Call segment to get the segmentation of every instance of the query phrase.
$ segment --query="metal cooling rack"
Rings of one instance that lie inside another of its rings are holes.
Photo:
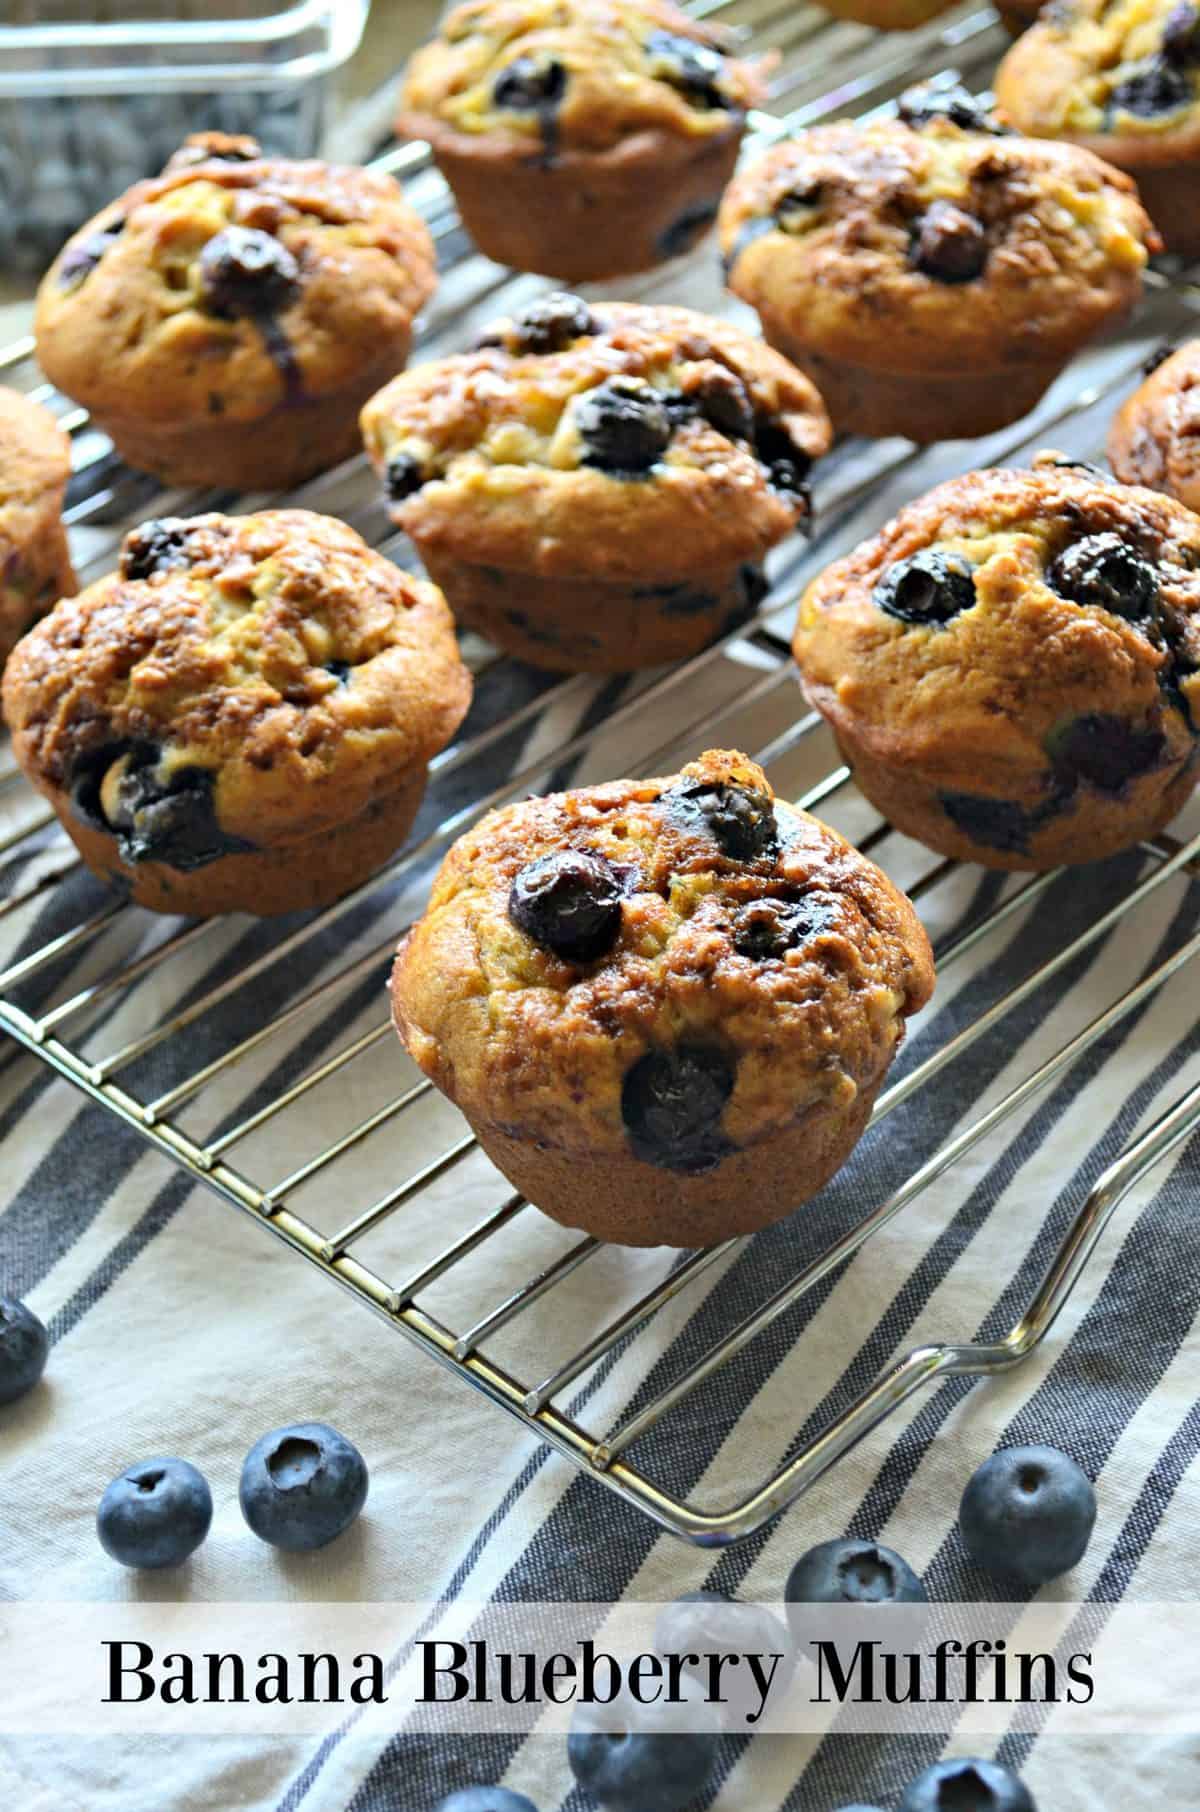
[[[1200,930],[1129,991],[1111,1000],[824,1251],[798,1252],[788,1276],[693,1363],[659,1380],[671,1315],[697,1303],[708,1276],[710,1313],[721,1309],[720,1270],[744,1241],[662,1260],[649,1289],[642,1254],[627,1302],[613,1286],[613,1250],[552,1228],[485,1170],[492,1205],[439,1251],[414,1250],[401,1213],[442,1190],[452,1224],[457,1180],[483,1165],[472,1139],[411,1065],[399,1094],[377,1046],[403,1064],[383,1012],[385,966],[437,860],[453,838],[491,806],[568,777],[664,769],[713,740],[751,747],[785,794],[832,815],[844,810],[860,848],[877,853],[929,913],[963,872],[897,837],[864,809],[814,713],[802,715],[779,625],[807,576],[940,476],[1051,444],[1094,455],[1114,404],[1134,382],[1147,348],[1194,321],[1195,293],[1184,275],[1155,271],[1139,320],[1064,377],[1031,420],[986,441],[917,453],[907,442],[844,443],[818,474],[818,540],[784,551],[761,616],[684,667],[622,685],[521,675],[483,646],[467,645],[478,679],[477,704],[459,742],[437,758],[419,840],[373,880],[318,916],[266,925],[158,920],[100,891],[3,751],[0,785],[0,1024],[14,1040],[365,1304],[385,1322],[618,1495],[690,1541],[713,1546],[746,1536],[802,1494],[835,1460],[920,1387],[943,1376],[994,1373],[1019,1363],[1046,1335],[1118,1202],[1200,1124],[1200,1083],[1188,1090],[1129,1146],[1080,1204],[1044,1279],[1016,1324],[993,1342],[916,1347],[734,1503],[706,1508],[639,1462],[634,1446],[653,1429],[660,1463],[681,1409],[695,1413],[709,1382],[912,1201],[1200,954]],[[880,36],[786,0],[702,1],[692,11],[738,22],[750,43],[782,48],[771,112],[752,121],[761,138],[835,115],[879,109],[919,75],[985,87],[1005,42],[990,11],[962,10],[913,35]],[[27,340],[0,354],[0,372],[54,406],[73,435],[76,467],[67,509],[82,578],[104,571],[125,528],[149,514],[259,505],[263,500],[162,492],[116,463],[103,436],[37,378]],[[879,1098],[873,1126],[900,1107],[1111,931],[1200,873],[1200,835],[1150,844],[1126,892]],[[499,270],[473,253],[422,147],[391,148],[378,165],[402,173],[438,238],[444,278],[419,353],[430,357],[461,344],[476,320],[512,306],[543,285]],[[388,526],[371,478],[359,460],[304,488],[294,501],[342,515],[403,563],[411,550]],[[1048,891],[1055,875],[1006,881],[988,910],[958,922],[938,952],[941,985]],[[542,1317],[585,1266],[604,1274],[589,1302],[614,1304],[585,1340],[551,1352]],[[622,292],[723,307],[711,248]],[[307,1021],[346,1002],[345,1029],[287,1067],[262,1068]],[[585,1424],[570,1389],[624,1366],[624,1401],[595,1428]],[[560,1248],[496,1297],[505,1255],[528,1222]],[[338,1136],[303,1157],[307,1125],[335,1102]],[[397,1246],[386,1274],[363,1253],[383,1233]],[[288,990],[288,963],[306,961],[319,977]],[[271,984],[274,1008],[256,1019],[254,990]],[[363,1159],[372,1152],[381,1182],[363,1183]],[[436,1301],[449,1285],[453,1319]],[[209,1130],[191,1124],[208,1103]]]

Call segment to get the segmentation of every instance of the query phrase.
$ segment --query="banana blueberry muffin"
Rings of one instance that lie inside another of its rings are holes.
[[[626,671],[688,656],[749,615],[763,595],[762,556],[808,516],[808,470],[830,441],[829,419],[811,383],[759,342],[727,324],[684,309],[602,302],[557,292],[486,331],[475,351],[414,369],[393,381],[363,412],[367,451],[384,476],[395,519],[411,537],[457,616],[507,650],[545,668]]]
[[[748,108],[761,101],[763,64],[729,56],[727,35],[682,13],[670,0],[471,0],[448,13],[437,38],[416,55],[408,69],[398,129],[402,135],[426,140],[454,193],[464,224],[481,251],[502,264],[578,283],[642,270],[689,249],[715,219],[720,195],[733,171]]]
[[[467,1117],[492,1162],[540,1209],[560,1221],[621,1244],[701,1246],[778,1221],[823,1186],[857,1142],[910,1015],[926,1002],[934,985],[930,944],[910,904],[875,867],[819,821],[775,798],[760,768],[737,752],[711,751],[670,778],[618,781],[522,802],[490,814],[452,848],[436,880],[428,910],[400,947],[391,987],[396,1027],[414,1059]]]
[[[189,140],[159,176],[139,183],[70,240],[41,284],[35,322],[39,361],[54,384],[90,410],[125,460],[171,485],[210,485],[243,490],[286,488],[350,456],[357,446],[356,415],[368,396],[406,363],[413,318],[434,288],[434,253],[429,235],[392,178],[355,168],[271,158],[253,140],[208,133]]]
[[[364,880],[403,843],[420,803],[430,757],[445,745],[466,712],[471,689],[444,601],[433,586],[409,578],[343,524],[302,510],[229,518],[218,514],[147,522],[124,539],[118,571],[60,605],[22,641],[4,673],[3,701],[18,761],[34,785],[48,798],[88,866],[147,908],[203,916],[235,910],[269,914],[325,904]]]
[[[73,592],[76,584],[61,516],[63,497],[71,466],[70,442],[49,412],[16,391],[0,386],[0,667],[24,631],[60,598]]]
[[[996,75],[996,97],[1021,129],[1037,136],[1065,139],[1094,152],[1135,177],[1142,200],[1171,251],[1190,257],[1200,254],[1200,8],[1191,0],[1053,0],[1033,27],[1009,50]]]
[[[820,575],[803,598],[793,646],[810,700],[828,719],[864,793],[894,825],[945,855],[1007,869],[1040,869],[1101,859],[1155,833],[1182,807],[1196,782],[1200,712],[1200,519],[1170,500],[1054,454],[1042,454],[1031,471],[985,469],[956,478],[904,509],[877,536]]]
[[[1129,178],[1076,147],[1015,137],[964,90],[917,88],[901,98],[898,118],[859,126],[847,121],[815,128],[773,147],[734,179],[721,206],[721,238],[730,288],[758,311],[767,340],[813,377],[839,430],[877,436],[900,434],[921,441],[986,434],[1024,415],[1077,350],[1136,301],[1148,252],[1157,243]]]
[[[1190,509],[1200,512],[1200,341],[1192,341],[1155,364],[1142,383],[1118,413],[1109,432],[1108,457],[1119,479],[1168,493]]]

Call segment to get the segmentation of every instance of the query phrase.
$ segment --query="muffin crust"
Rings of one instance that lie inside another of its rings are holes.
[[[15,391],[0,386],[0,667],[22,634],[61,597],[74,593],[76,585],[61,515],[63,497],[71,466],[70,442],[47,410]]]

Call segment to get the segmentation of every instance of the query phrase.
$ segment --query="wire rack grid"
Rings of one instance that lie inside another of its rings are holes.
[[[783,633],[803,580],[910,496],[952,471],[1016,456],[1048,441],[1093,455],[1115,400],[1132,384],[1149,347],[1194,321],[1195,293],[1185,273],[1156,271],[1137,321],[1063,377],[1030,421],[977,445],[916,452],[907,442],[842,444],[818,473],[819,537],[781,553],[761,615],[684,667],[622,683],[532,676],[469,642],[478,700],[459,741],[436,759],[417,840],[373,880],[317,916],[264,924],[157,920],[100,891],[5,754],[0,769],[0,1026],[17,1042],[539,1437],[667,1529],[704,1546],[736,1541],[775,1516],[915,1391],[941,1376],[996,1373],[1020,1362],[1048,1333],[1117,1204],[1200,1125],[1200,1083],[1188,1089],[1129,1145],[1080,1202],[1044,1277],[1015,1324],[990,1343],[938,1342],[909,1350],[765,1477],[716,1506],[698,1502],[638,1461],[636,1445],[671,1418],[918,1197],[1163,988],[1200,952],[1200,931],[1184,938],[1129,990],[1109,998],[822,1250],[795,1245],[787,1274],[750,1310],[733,1311],[707,1350],[661,1381],[657,1364],[672,1322],[707,1286],[719,1310],[721,1279],[743,1240],[634,1267],[614,1291],[613,1250],[563,1232],[531,1274],[496,1262],[533,1211],[485,1166],[462,1123],[409,1065],[397,1092],[381,986],[393,948],[448,843],[487,809],[532,788],[623,767],[655,773],[711,741],[736,740],[771,770],[778,791],[847,822],[861,849],[879,853],[933,922],[979,880],[897,837],[864,806],[814,714],[800,709]],[[759,141],[823,118],[881,108],[917,76],[984,87],[1004,40],[989,10],[962,9],[920,32],[886,38],[781,0],[699,0],[694,14],[729,16],[748,41],[782,49],[771,111],[752,120]],[[1026,972],[1013,974],[981,1014],[896,1079],[878,1101],[872,1126],[896,1112],[1116,929],[1134,924],[1200,871],[1200,839],[1163,836],[1142,850],[1118,896]],[[104,437],[39,379],[27,341],[0,354],[3,376],[52,405],[73,436],[75,459],[68,514],[83,579],[105,570],[124,530],[145,515],[260,506],[261,499],[163,492],[116,462]],[[542,286],[474,255],[422,147],[389,148],[378,164],[403,173],[439,244],[443,283],[424,330],[422,356],[454,348],[479,319],[515,305]],[[943,989],[1034,909],[1057,876],[1036,874],[1000,885],[983,911],[958,917],[937,951]],[[341,515],[403,564],[412,551],[390,528],[362,460],[308,485],[293,501]],[[472,1166],[490,1200],[448,1244],[418,1253],[404,1233],[415,1204],[435,1198],[454,1216],[459,1180]],[[708,246],[691,259],[622,290],[727,310]],[[585,1338],[552,1350],[539,1315],[584,1271],[603,1275]],[[622,1404],[594,1429],[574,1410],[571,1387],[633,1353]],[[306,1129],[333,1102],[335,1134],[306,1151]],[[303,1032],[344,1002],[339,1033],[305,1043]],[[365,1255],[376,1235],[395,1233],[389,1273]],[[366,1188],[356,1164],[374,1150],[385,1187]],[[291,1037],[300,1059],[271,1066]]]

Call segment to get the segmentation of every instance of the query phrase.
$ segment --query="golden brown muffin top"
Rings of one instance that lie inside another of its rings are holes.
[[[151,521],[125,537],[119,569],[58,606],[22,642],[4,674],[4,709],[21,764],[47,792],[71,792],[77,808],[107,828],[122,826],[121,792],[140,787],[154,805],[175,788],[194,791],[199,774],[226,836],[275,843],[307,837],[359,815],[378,794],[445,745],[467,709],[471,681],[459,658],[449,611],[438,589],[404,574],[342,523],[306,511],[286,510],[234,518],[217,515]]]
[[[396,521],[421,541],[469,559],[537,573],[617,576],[679,572],[756,557],[787,534],[807,512],[807,471],[831,441],[829,421],[814,387],[782,357],[730,325],[685,309],[599,302],[555,292],[486,331],[477,350],[402,373],[369,402],[361,417],[368,453],[385,476]]]
[[[793,648],[809,694],[834,723],[845,722],[879,760],[898,763],[934,784],[960,785],[964,771],[975,775],[980,793],[1020,794],[1031,776],[1068,787],[1085,780],[1117,796],[1130,777],[1179,758],[1200,728],[1200,519],[1150,490],[1122,486],[1102,473],[1043,453],[1032,470],[983,469],[945,483],[900,512],[879,534],[819,575],[802,600]]]
[[[1190,0],[1052,0],[1035,25],[1007,53],[996,76],[997,98],[1026,129],[1069,137],[1143,140],[1148,148],[1163,138],[1200,138],[1200,9]]]
[[[983,129],[960,126],[944,114],[923,118],[914,100],[914,126],[902,119],[817,127],[773,147],[734,178],[721,205],[720,234],[731,289],[753,305],[784,311],[801,325],[804,339],[835,356],[860,357],[890,368],[943,369],[969,353],[1002,365],[1006,356],[1069,354],[1103,321],[1135,299],[1148,254],[1158,241],[1129,178],[1078,147],[1011,136],[980,112]]]
[[[689,16],[668,0],[469,0],[448,13],[436,38],[416,54],[409,65],[402,99],[401,130],[411,136],[436,138],[446,133],[521,141],[541,139],[547,150],[605,151],[635,134],[651,130],[700,139],[726,132],[763,98],[763,61],[742,61],[729,54],[730,36]]]
[[[379,357],[381,346],[404,331],[435,286],[435,259],[429,233],[390,176],[316,161],[291,162],[266,156],[253,139],[206,133],[188,140],[160,175],[138,184],[71,237],[40,285],[35,326],[41,364],[55,383],[84,404],[108,402],[110,414],[172,421],[183,415],[253,419],[282,395],[296,399],[338,390]]]
[[[816,1103],[848,1103],[861,1083],[876,1080],[902,1034],[903,1018],[925,1004],[934,980],[928,941],[909,903],[873,865],[817,820],[776,799],[761,769],[736,751],[710,751],[670,778],[619,781],[531,800],[492,813],[453,847],[439,873],[426,914],[402,946],[392,984],[397,1025],[413,1057],[449,1096],[504,1130],[575,1152],[626,1152],[681,1171],[697,1173],[796,1119]]]
[[[1158,363],[1121,409],[1111,427],[1107,450],[1114,470],[1121,480],[1166,492],[1192,510],[1200,512],[1200,340],[1193,340]]]

